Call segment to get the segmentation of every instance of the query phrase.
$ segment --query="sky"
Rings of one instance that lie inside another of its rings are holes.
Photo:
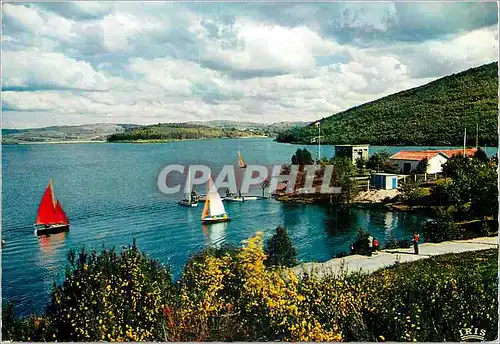
[[[65,2],[61,3],[2,3],[2,123],[4,128],[18,128],[99,123],[123,123],[146,124],[189,121],[232,120],[268,123],[283,121],[313,121],[398,91],[421,85],[441,77],[498,60],[498,12],[496,3],[404,3],[400,2],[284,3]]]

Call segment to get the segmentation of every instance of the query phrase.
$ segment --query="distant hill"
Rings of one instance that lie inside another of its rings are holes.
[[[302,127],[307,125],[311,122],[278,122],[270,124],[251,122],[245,122],[225,120],[212,120],[214,121],[200,122],[187,122],[187,124],[192,124],[201,125],[209,127],[220,128],[232,128],[240,130],[256,130],[266,134],[270,136],[274,136],[281,131],[291,128],[296,127]]]
[[[321,120],[322,142],[330,144],[344,144],[367,143],[374,145],[463,145],[464,128],[467,128],[467,145],[475,145],[476,125],[479,124],[479,145],[497,146],[498,140],[497,134],[498,118],[498,68],[496,62],[441,78],[425,85],[397,93],[341,112]],[[302,128],[294,128],[281,132],[277,137],[277,142],[301,143],[306,144],[311,142],[317,133],[316,127],[312,124]]]
[[[266,135],[261,131],[253,129],[242,130],[231,127],[220,127],[189,123],[159,123],[161,124],[150,125],[132,128],[120,133],[113,134],[108,137],[108,142],[127,141],[156,140],[164,141],[175,140],[203,139],[218,138],[235,138],[257,136]]]
[[[94,124],[74,126],[54,126],[41,128],[25,129],[2,129],[2,143],[18,143],[41,142],[67,142],[76,141],[105,141],[107,137],[113,134],[125,132],[126,130],[137,127],[137,125],[129,124],[113,124],[97,123],[99,124]]]
[[[295,126],[304,126],[309,122],[283,122],[268,124],[249,122],[227,121],[210,121],[208,122],[164,123],[152,125],[118,124],[107,124],[103,123],[74,126],[54,126],[41,128],[23,129],[2,129],[2,143],[6,144],[27,143],[36,143],[92,141],[111,141],[109,142],[136,140],[165,140],[211,138],[245,137],[254,136],[275,136],[279,132]]]

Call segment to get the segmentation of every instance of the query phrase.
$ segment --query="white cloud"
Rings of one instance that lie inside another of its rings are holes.
[[[2,79],[4,88],[24,88],[28,89],[39,88],[48,89],[46,88],[67,89],[90,90],[104,91],[108,89],[107,78],[101,73],[95,71],[89,63],[85,61],[78,61],[58,53],[48,53],[39,51],[36,49],[12,52],[8,51],[2,54],[3,59],[2,63],[3,71]]]
[[[306,71],[315,67],[315,56],[333,54],[339,51],[339,46],[333,42],[325,39],[307,27],[288,28],[276,25],[264,25],[248,20],[236,21],[235,28],[235,34],[238,45],[232,49],[221,47],[221,43],[214,39],[210,40],[206,47],[206,58],[228,65],[232,69],[240,71],[261,71],[274,70],[286,72]]]

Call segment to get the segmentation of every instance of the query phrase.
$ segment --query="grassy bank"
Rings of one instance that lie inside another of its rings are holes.
[[[64,283],[54,287],[50,304],[45,314],[22,319],[15,318],[10,308],[3,310],[3,339],[23,341],[55,340],[60,341],[258,341],[459,341],[459,329],[473,326],[485,329],[487,341],[495,338],[497,331],[497,270],[498,254],[496,250],[444,255],[422,261],[403,264],[379,271],[369,276],[362,275],[297,278],[291,270],[264,264],[267,258],[260,233],[248,240],[244,248],[230,248],[204,251],[193,256],[185,266],[180,281],[171,281],[170,270],[139,251],[135,245],[118,252],[107,250],[99,253],[84,251],[69,256],[69,264]]]

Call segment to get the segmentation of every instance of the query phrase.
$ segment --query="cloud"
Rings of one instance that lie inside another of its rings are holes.
[[[316,66],[316,56],[335,54],[339,49],[338,45],[331,41],[323,39],[320,35],[306,27],[288,28],[276,25],[271,26],[243,20],[234,24],[234,39],[237,43],[232,47],[226,47],[213,39],[207,44],[204,59],[235,72],[245,72],[258,75],[259,73],[278,74],[293,72],[306,72]]]
[[[47,89],[68,89],[83,90],[104,91],[109,90],[106,76],[101,73],[94,70],[88,62],[84,61],[78,61],[58,53],[48,53],[39,51],[36,49],[24,50],[26,51],[3,52],[3,66],[2,84],[3,90],[16,89],[30,90]]]
[[[13,127],[104,122],[137,123],[141,124],[195,120],[228,119],[267,122],[298,120],[311,121],[407,88],[418,86],[443,76],[496,60],[498,47],[496,3],[279,3],[149,3],[111,2],[101,3],[77,2],[70,3],[4,4],[3,9],[3,125]]]

